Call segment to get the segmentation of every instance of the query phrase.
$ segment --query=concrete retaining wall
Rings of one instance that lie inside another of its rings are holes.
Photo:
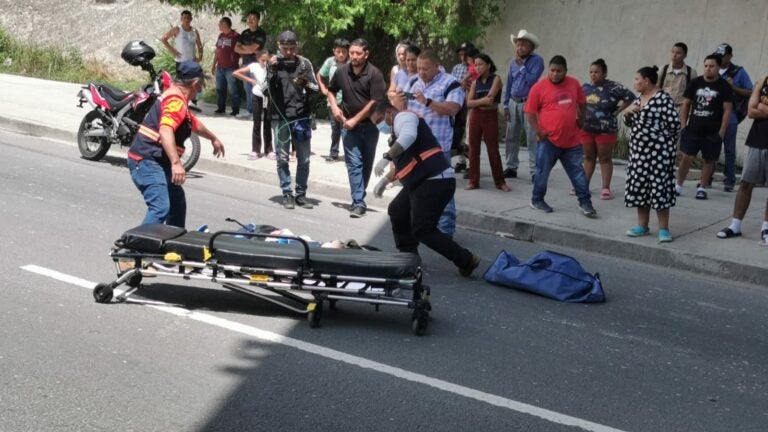
[[[553,55],[563,54],[568,61],[570,74],[582,81],[588,80],[588,69],[591,62],[602,56],[608,65],[610,78],[631,87],[635,71],[640,67],[655,64],[660,67],[669,61],[669,52],[672,45],[680,40],[689,46],[687,63],[694,66],[700,74],[704,57],[712,52],[722,41],[731,44],[734,50],[733,63],[744,66],[754,82],[768,74],[768,3],[764,0],[555,0],[507,0],[502,8],[502,21],[488,32],[485,47],[503,74],[515,51],[508,36],[523,28],[537,35],[542,43],[538,51],[544,58],[546,64]],[[740,152],[744,151],[742,143],[749,128],[749,120],[745,120],[739,127]]]

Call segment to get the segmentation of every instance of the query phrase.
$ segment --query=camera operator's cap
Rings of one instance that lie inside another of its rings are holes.
[[[178,62],[177,69],[177,79],[183,81],[197,78],[206,79],[212,78],[210,76],[205,74],[201,66],[197,62],[190,60]]]
[[[278,39],[278,43],[282,45],[296,45],[297,43],[297,38],[295,33],[291,31],[284,31],[279,35]]]
[[[535,34],[531,33],[524,29],[521,29],[516,36],[513,34],[509,37],[514,45],[518,40],[526,40],[532,43],[534,49],[538,48],[540,44],[538,39]]]
[[[465,51],[470,48],[475,48],[474,44],[470,42],[465,42],[461,44],[455,51],[457,53],[461,51]]]
[[[714,52],[714,54],[717,54],[722,56],[732,54],[733,51],[731,46],[727,43],[723,43],[718,46]]]

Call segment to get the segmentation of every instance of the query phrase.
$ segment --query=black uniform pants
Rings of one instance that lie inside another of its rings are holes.
[[[471,252],[457,244],[452,238],[437,229],[438,221],[445,207],[454,195],[456,183],[454,178],[425,180],[414,187],[404,187],[389,205],[388,210],[394,236],[395,244],[399,251],[417,253],[418,245],[422,243],[443,256],[460,268],[468,266],[472,258]]]

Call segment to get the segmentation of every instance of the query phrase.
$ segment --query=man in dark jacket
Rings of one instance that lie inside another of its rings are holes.
[[[309,169],[311,130],[309,93],[319,91],[311,61],[297,54],[297,37],[292,31],[284,31],[278,38],[279,54],[271,57],[269,61],[269,93],[272,100],[272,126],[277,156],[277,171],[283,196],[282,204],[285,209],[292,209],[297,205],[304,208],[313,208],[306,198]],[[292,181],[289,165],[289,158],[291,143],[296,151],[297,160],[295,194],[293,194],[291,185]]]

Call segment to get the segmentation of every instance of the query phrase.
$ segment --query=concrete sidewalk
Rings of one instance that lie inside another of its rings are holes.
[[[716,238],[716,233],[730,222],[735,193],[726,193],[718,183],[708,191],[709,200],[694,200],[695,180],[687,182],[685,191],[671,212],[671,231],[675,239],[673,243],[661,244],[657,243],[655,214],[651,219],[652,235],[636,239],[628,238],[624,232],[636,223],[636,211],[624,206],[622,197],[625,180],[625,168],[620,162],[615,165],[612,187],[617,199],[605,201],[599,199],[599,168],[592,181],[593,203],[598,212],[598,219],[588,219],[578,211],[576,198],[569,195],[570,182],[559,164],[553,170],[546,199],[556,212],[546,215],[530,208],[531,183],[528,175],[527,152],[521,151],[520,178],[508,181],[513,192],[505,193],[494,189],[485,153],[481,157],[483,161],[480,190],[464,191],[465,181],[458,177],[456,197],[459,226],[533,242],[570,247],[731,280],[763,284],[768,280],[768,248],[759,247],[759,233],[768,192],[766,188],[755,189],[750,210],[744,223],[744,234],[741,238],[722,240]],[[76,107],[76,95],[81,85],[0,74],[0,127],[35,135],[51,137],[76,143],[76,134],[80,121],[87,111]],[[202,121],[219,136],[226,148],[226,159],[214,159],[210,144],[204,139],[201,160],[194,169],[256,181],[275,189],[275,195],[280,195],[274,161],[266,160],[248,161],[252,121],[212,115],[214,106],[203,105]],[[326,196],[345,204],[351,201],[344,163],[326,163],[324,158],[330,146],[330,129],[327,123],[319,121],[313,137],[308,198],[314,194]],[[387,190],[383,199],[375,199],[369,194],[376,180],[372,178],[367,201],[370,207],[385,211],[386,205],[400,189]],[[341,223],[364,223],[365,219],[349,219],[345,210],[339,209]],[[377,154],[383,153],[387,144],[382,138]],[[112,149],[111,154],[124,154],[125,149]],[[80,157],[77,149],[73,148],[72,157]]]

